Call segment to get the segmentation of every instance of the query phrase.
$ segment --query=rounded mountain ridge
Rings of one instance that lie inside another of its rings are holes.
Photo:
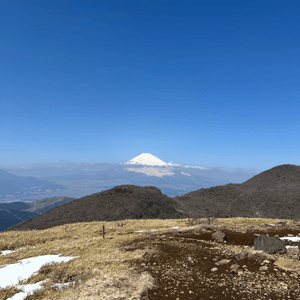
[[[253,177],[242,184],[244,186],[248,186],[252,185],[252,186],[257,188],[262,186],[267,187],[272,187],[275,189],[279,188],[281,185],[290,184],[295,184],[300,185],[300,166],[293,165],[287,164],[283,164],[285,165],[280,165],[272,168],[261,173]]]
[[[45,212],[38,216],[11,227],[5,230],[31,230],[35,229],[40,230],[62,225],[82,222],[105,221],[115,221],[129,219],[176,219],[188,217],[188,215],[182,212],[177,209],[178,204],[175,200],[162,193],[159,188],[152,186],[121,185],[110,189],[74,200]]]

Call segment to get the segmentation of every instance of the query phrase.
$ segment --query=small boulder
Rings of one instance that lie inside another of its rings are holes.
[[[218,266],[227,264],[232,260],[229,259],[223,259],[219,261],[214,264]]]
[[[267,253],[271,254],[278,253],[283,254],[287,251],[285,246],[285,242],[279,239],[274,238],[269,236],[264,235],[260,235],[259,237],[255,239],[254,244],[255,250],[262,250]]]
[[[226,238],[225,234],[221,231],[216,231],[216,232],[212,234],[212,240],[213,240],[217,242],[223,242],[227,239]]]
[[[231,273],[236,274],[238,274],[238,272],[240,265],[236,264],[234,264],[230,266],[230,269]]]
[[[287,271],[293,271],[299,273],[300,273],[300,263],[299,261],[288,258],[286,258],[280,257],[274,264],[274,265]],[[282,274],[283,276],[283,273]]]
[[[276,225],[281,226],[285,226],[286,224],[286,222],[277,222]]]

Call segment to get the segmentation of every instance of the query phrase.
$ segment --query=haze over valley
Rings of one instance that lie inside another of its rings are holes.
[[[143,186],[156,186],[161,189],[164,194],[172,197],[186,193],[200,188],[204,188],[231,183],[241,183],[258,173],[250,173],[240,170],[227,171],[220,168],[214,168],[210,169],[199,166],[182,166],[178,164],[166,163],[150,153],[143,153],[121,164],[96,163],[86,164],[63,162],[54,165],[18,167],[5,167],[0,174],[0,183],[2,183],[2,189],[0,189],[0,202],[24,201],[30,202],[46,198],[60,196],[65,196],[75,198],[81,197],[108,189],[118,185],[127,184],[131,184]],[[19,184],[22,182],[23,186]]]

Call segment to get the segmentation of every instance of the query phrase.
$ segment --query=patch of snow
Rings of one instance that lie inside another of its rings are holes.
[[[135,231],[133,232],[139,233],[143,232],[147,232],[147,230],[141,230],[139,231]],[[155,229],[151,229],[151,231],[157,231]]]
[[[298,248],[298,246],[293,246],[288,245],[286,246],[287,250],[289,248]]]
[[[157,157],[149,153],[142,153],[129,161],[128,164],[148,165],[151,166],[166,166],[169,165]]]
[[[299,242],[300,241],[300,237],[282,237],[279,239],[284,240],[288,240],[294,242]]]
[[[0,255],[4,255],[9,254],[15,252],[15,250],[5,250],[3,251],[2,251]],[[21,249],[21,248],[20,247],[20,249]]]
[[[16,250],[6,250],[0,251],[0,255],[6,255],[14,252],[18,250],[24,249],[26,248],[20,248]],[[35,248],[35,246],[34,246],[30,248]]]
[[[19,263],[9,265],[1,266],[0,273],[0,288],[4,288],[8,286],[13,285],[23,290],[23,292],[18,293],[7,300],[22,300],[26,298],[28,294],[29,294],[35,290],[43,288],[40,284],[44,281],[39,282],[35,284],[25,285],[18,285],[19,278],[25,280],[37,273],[41,266],[47,263],[56,262],[66,262],[73,259],[78,257],[60,257],[60,253],[59,255],[44,255],[21,260],[17,262]],[[4,255],[15,251],[5,250],[7,251],[2,251],[2,255]],[[65,284],[59,284],[58,287],[59,287]]]
[[[171,228],[175,229],[179,229],[183,227],[176,226]]]
[[[208,169],[204,167],[185,165],[183,166],[179,164],[170,162],[168,164],[157,157],[149,153],[143,153],[137,156],[125,163],[126,164],[144,165],[153,166],[175,167],[192,168],[206,170]]]

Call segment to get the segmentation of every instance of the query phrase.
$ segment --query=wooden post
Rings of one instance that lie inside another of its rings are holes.
[[[210,225],[210,217],[208,217],[208,225]]]
[[[104,240],[105,237],[105,226],[103,224],[102,234]]]

